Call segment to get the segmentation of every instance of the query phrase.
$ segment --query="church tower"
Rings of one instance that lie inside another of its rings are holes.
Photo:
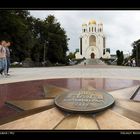
[[[83,58],[85,57],[87,59],[98,59],[102,57],[103,58],[107,57],[106,56],[106,48],[105,43],[106,39],[104,34],[103,31],[103,23],[96,23],[96,21],[94,20],[90,20],[87,25],[87,23],[82,24],[82,32],[80,36],[80,43],[79,43],[80,45],[78,50],[80,51],[76,53],[76,57],[77,59],[79,58]]]

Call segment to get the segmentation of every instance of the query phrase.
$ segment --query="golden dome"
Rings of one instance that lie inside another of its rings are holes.
[[[95,20],[91,20],[90,19],[89,24],[96,24],[96,21]]]

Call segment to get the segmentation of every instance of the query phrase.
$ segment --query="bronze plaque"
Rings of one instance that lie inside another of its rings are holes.
[[[84,89],[77,91],[73,91],[59,95],[55,98],[55,105],[61,109],[68,112],[79,113],[93,113],[101,111],[108,108],[109,107],[115,103],[113,96],[109,94],[104,91],[100,90],[82,90]]]

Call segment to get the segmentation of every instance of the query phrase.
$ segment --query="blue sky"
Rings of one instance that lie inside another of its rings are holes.
[[[118,10],[69,10],[31,10],[29,11],[31,15],[37,18],[44,19],[49,15],[51,14],[55,16],[57,20],[65,30],[67,35],[70,39],[68,44],[69,50],[69,51],[74,52],[77,47],[78,49],[79,45],[79,39],[81,31],[81,27],[82,23],[88,23],[90,19],[94,19],[98,22],[102,22],[104,26],[104,33],[106,37],[106,47],[111,49],[111,54],[116,54],[116,50],[121,50],[126,54],[130,53],[132,49],[131,44],[135,41],[139,39],[140,39],[140,10],[122,10],[124,11]]]

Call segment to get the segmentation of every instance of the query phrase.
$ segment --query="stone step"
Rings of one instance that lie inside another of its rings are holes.
[[[99,59],[87,59],[83,61],[79,64],[83,64],[86,63],[88,65],[95,65],[106,64],[104,62]]]

